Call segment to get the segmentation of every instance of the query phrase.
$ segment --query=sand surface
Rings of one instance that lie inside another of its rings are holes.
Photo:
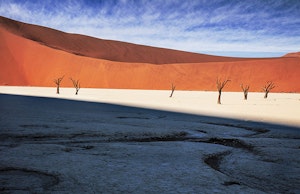
[[[46,87],[16,87],[0,86],[0,93],[27,95],[32,96],[37,96],[77,100],[110,103],[145,108],[179,112],[200,115],[214,116],[228,118],[266,122],[300,127],[300,94],[288,93],[269,93],[268,98],[264,99],[264,93],[249,93],[248,100],[243,100],[243,92],[222,92],[222,105],[218,105],[217,102],[218,93],[214,91],[207,92],[197,91],[175,91],[172,98],[169,98],[171,91],[165,90],[140,90],[118,89],[92,89],[84,88],[80,90],[78,96],[75,95],[75,88],[60,88],[60,95],[56,95],[56,88]]]
[[[299,113],[299,94],[270,94],[269,99],[263,99],[263,93],[249,93],[249,101],[243,101],[241,93],[224,93],[222,99],[223,105],[216,105],[216,92],[201,92],[175,91],[173,98],[169,98],[170,91],[129,90],[81,89],[77,97],[73,88],[61,88],[61,94],[57,96],[55,88],[19,87],[0,87],[0,190],[5,193],[300,193],[300,135],[299,120],[294,115]],[[253,119],[274,122],[270,123],[249,121]]]

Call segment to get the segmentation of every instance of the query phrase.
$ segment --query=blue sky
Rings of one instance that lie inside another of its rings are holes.
[[[300,0],[73,0],[0,0],[0,15],[9,18],[21,21],[49,27],[71,33],[78,33],[105,39],[116,40],[146,45],[194,52],[220,55],[248,57],[265,57],[280,56],[286,53],[300,51]]]

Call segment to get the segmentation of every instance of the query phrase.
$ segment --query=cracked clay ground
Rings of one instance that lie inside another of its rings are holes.
[[[300,193],[300,128],[254,122],[170,112],[100,103],[85,102],[57,99],[0,94],[0,111],[0,193],[7,193]]]

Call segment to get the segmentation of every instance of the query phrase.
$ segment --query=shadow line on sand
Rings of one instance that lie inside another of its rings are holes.
[[[192,114],[173,111],[146,108],[122,105],[110,103],[98,102],[85,101],[66,99],[43,97],[28,96],[20,95],[4,94],[0,94],[0,106],[3,111],[3,108],[9,106],[9,109],[13,109],[15,107],[19,105],[24,106],[30,106],[32,109],[40,111],[42,109],[49,112],[53,113],[72,111],[73,113],[77,112],[88,111],[85,113],[94,113],[98,111],[103,111],[109,113],[120,113],[114,118],[121,119],[133,119],[148,120],[154,118],[159,119],[164,118],[168,115],[180,117],[186,119],[189,117],[193,119],[198,119],[198,122],[205,124],[220,126],[239,128],[242,128],[246,130],[253,131],[254,135],[268,132],[270,128],[271,129],[280,129],[291,130],[296,133],[300,134],[300,127],[293,126],[266,122],[244,120],[232,118],[219,117],[215,116],[210,116],[198,114]],[[125,116],[121,113],[134,113],[138,116]],[[141,114],[146,113],[151,115],[151,117],[146,117]],[[26,112],[22,112],[22,114],[27,114],[28,110]],[[43,127],[48,128],[48,126],[43,125]],[[27,127],[31,127],[28,124]]]

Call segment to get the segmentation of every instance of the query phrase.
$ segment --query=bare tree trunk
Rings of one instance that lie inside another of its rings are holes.
[[[243,84],[241,84],[241,87],[243,91],[244,95],[244,100],[247,100],[248,93],[250,86],[248,85],[245,86],[245,88]]]
[[[264,98],[266,99],[268,97],[268,93],[274,88],[275,88],[275,86],[273,82],[271,81],[269,81],[264,85],[263,90],[265,93]]]
[[[221,80],[217,78],[217,89],[219,93],[218,99],[217,103],[220,104],[221,104],[221,94],[222,90],[224,87],[230,80],[228,79],[222,82]]]
[[[64,77],[64,76],[61,77],[53,80],[57,87],[57,92],[55,93],[59,94],[59,90],[60,84]]]
[[[218,102],[216,103],[221,104],[221,91],[219,91],[218,100]]]
[[[244,92],[244,100],[247,100],[248,92]]]
[[[78,95],[78,92],[80,88],[80,85],[79,80],[75,80],[71,78],[70,79],[72,82],[76,92],[75,91],[75,95]]]
[[[265,92],[264,98],[266,99],[268,96],[268,92]]]
[[[175,87],[172,83],[172,89],[171,93],[169,97],[171,98],[172,97],[175,90],[176,86]]]

